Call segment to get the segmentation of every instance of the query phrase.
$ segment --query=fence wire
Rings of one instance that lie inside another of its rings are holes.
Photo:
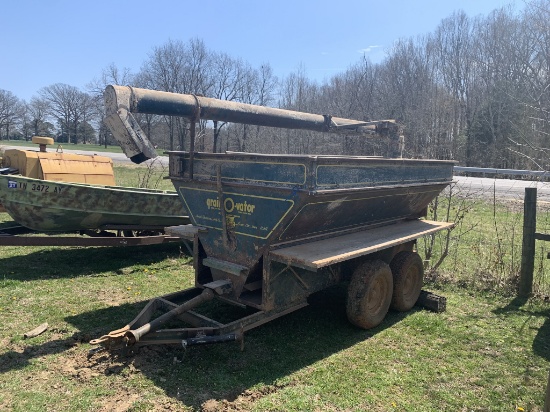
[[[436,282],[450,282],[470,288],[513,295],[517,292],[521,263],[522,250],[524,183],[516,185],[512,181],[510,188],[497,180],[491,185],[488,179],[479,179],[484,184],[469,185],[461,181],[445,190],[429,207],[428,219],[452,221],[456,223],[454,229],[448,233],[444,232],[424,239],[418,243],[419,252],[424,256],[427,275],[427,279]],[[535,296],[546,297],[550,296],[549,258],[550,242],[536,240],[535,266],[533,284],[533,292]],[[537,207],[537,233],[550,233],[550,202],[546,200],[545,191],[550,190],[548,183],[544,183],[543,195],[538,198]]]

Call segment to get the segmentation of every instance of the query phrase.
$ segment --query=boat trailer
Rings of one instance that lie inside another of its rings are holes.
[[[77,246],[81,247],[104,246],[118,247],[131,246],[140,246],[169,243],[174,242],[183,242],[190,254],[192,250],[188,242],[178,237],[165,234],[163,227],[149,226],[139,226],[117,225],[105,226],[97,230],[87,230],[64,233],[55,233],[37,232],[20,225],[0,228],[0,246]]]

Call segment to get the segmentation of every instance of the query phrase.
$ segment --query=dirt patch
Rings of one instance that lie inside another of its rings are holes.
[[[119,389],[114,395],[103,399],[100,403],[98,411],[101,412],[124,412],[132,409],[138,406],[142,406],[145,410],[153,412],[172,411],[178,411],[182,410],[181,406],[176,401],[166,400],[156,400],[154,403],[150,401],[145,400],[142,395],[123,389]]]
[[[128,410],[140,399],[140,395],[134,393],[124,392],[118,391],[114,396],[105,400],[99,410],[101,412],[123,412]]]
[[[252,405],[260,399],[266,396],[274,393],[288,386],[288,384],[283,385],[269,385],[256,390],[246,390],[240,394],[232,401],[226,399],[222,400],[209,399],[201,405],[201,412],[240,412],[249,411],[252,407]]]
[[[95,295],[94,297],[96,301],[104,304],[109,307],[117,307],[129,302],[131,300],[129,296],[123,295],[120,291],[113,288],[110,290],[106,290],[94,291]]]
[[[181,411],[186,410],[178,399],[157,397],[154,402],[147,398],[148,394],[140,393],[138,389],[133,390],[127,388],[127,379],[134,374],[142,373],[146,370],[153,371],[158,365],[158,357],[162,355],[151,349],[142,348],[147,356],[118,356],[105,352],[100,352],[92,355],[87,351],[75,346],[50,363],[47,371],[32,378],[35,382],[39,379],[48,384],[55,377],[63,376],[78,383],[80,387],[95,385],[95,379],[111,376],[118,376],[114,380],[110,380],[110,388],[114,394],[100,398],[95,409],[102,412],[123,412],[136,408],[154,412],[169,411]],[[62,389],[60,384],[58,389],[54,383],[53,390]]]
[[[256,401],[281,389],[287,385],[272,385],[253,390],[244,390],[235,388],[234,392],[219,395],[206,392],[202,394],[188,394],[182,389],[160,384],[160,392],[151,391],[141,392],[137,386],[127,384],[136,378],[137,373],[152,377],[166,383],[170,377],[159,372],[159,364],[166,363],[166,359],[174,359],[174,364],[181,361],[174,356],[173,348],[167,347],[143,347],[134,355],[128,356],[107,352],[98,352],[92,353],[81,346],[91,337],[78,331],[72,334],[68,331],[53,329],[47,332],[54,339],[35,346],[28,346],[26,341],[9,343],[10,355],[3,358],[10,365],[6,370],[19,369],[30,363],[39,366],[28,374],[20,386],[22,390],[30,391],[38,389],[42,392],[66,393],[67,397],[77,396],[80,391],[89,390],[108,377],[107,391],[102,390],[102,394],[95,399],[94,410],[122,412],[136,409],[156,412],[165,411],[182,411],[197,410],[209,412],[220,411],[226,412],[250,410]],[[13,400],[5,396],[0,402],[0,410],[9,409]],[[74,383],[69,385],[63,382],[67,380]],[[69,406],[59,404],[60,409]]]

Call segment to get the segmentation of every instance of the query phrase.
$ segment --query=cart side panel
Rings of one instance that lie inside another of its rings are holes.
[[[262,190],[256,190],[253,194],[247,193],[247,188],[231,188],[223,193],[221,202],[219,194],[214,185],[190,186],[179,186],[177,180],[175,184],[184,203],[191,210],[190,217],[193,223],[206,229],[199,237],[207,256],[229,261],[251,268],[256,265],[271,236],[280,229],[281,224],[295,205],[295,201],[286,193],[266,188]],[[222,206],[225,219],[223,223]]]
[[[295,212],[293,217],[278,237],[278,241],[284,242],[307,237],[322,235],[344,230],[352,230],[381,223],[423,217],[427,206],[440,192],[447,184],[432,184],[423,186],[392,188],[380,188],[373,190],[360,192],[350,191],[347,195],[341,192],[334,194],[325,193],[321,195],[310,196],[309,202],[303,203],[301,208]],[[370,207],[363,207],[366,203]]]
[[[413,163],[397,160],[382,159],[378,161],[362,162],[356,159],[347,159],[341,163],[331,158],[332,161],[317,165],[315,172],[315,187],[319,190],[328,190],[338,188],[376,187],[381,186],[413,184],[449,181],[453,171],[453,164],[449,162],[425,161],[417,161]]]

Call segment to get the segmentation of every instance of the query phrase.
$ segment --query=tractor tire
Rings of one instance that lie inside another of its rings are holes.
[[[416,303],[420,295],[423,284],[423,278],[424,272],[422,258],[415,252],[404,251],[397,254],[391,261],[390,266],[393,276],[393,295],[391,303],[391,308],[402,312],[410,310]]]
[[[346,309],[348,318],[351,323],[361,328],[366,329],[372,328],[378,325],[382,322],[388,311],[392,299],[393,283],[392,274],[389,265],[380,260],[363,262],[355,270],[352,275],[348,290]]]

